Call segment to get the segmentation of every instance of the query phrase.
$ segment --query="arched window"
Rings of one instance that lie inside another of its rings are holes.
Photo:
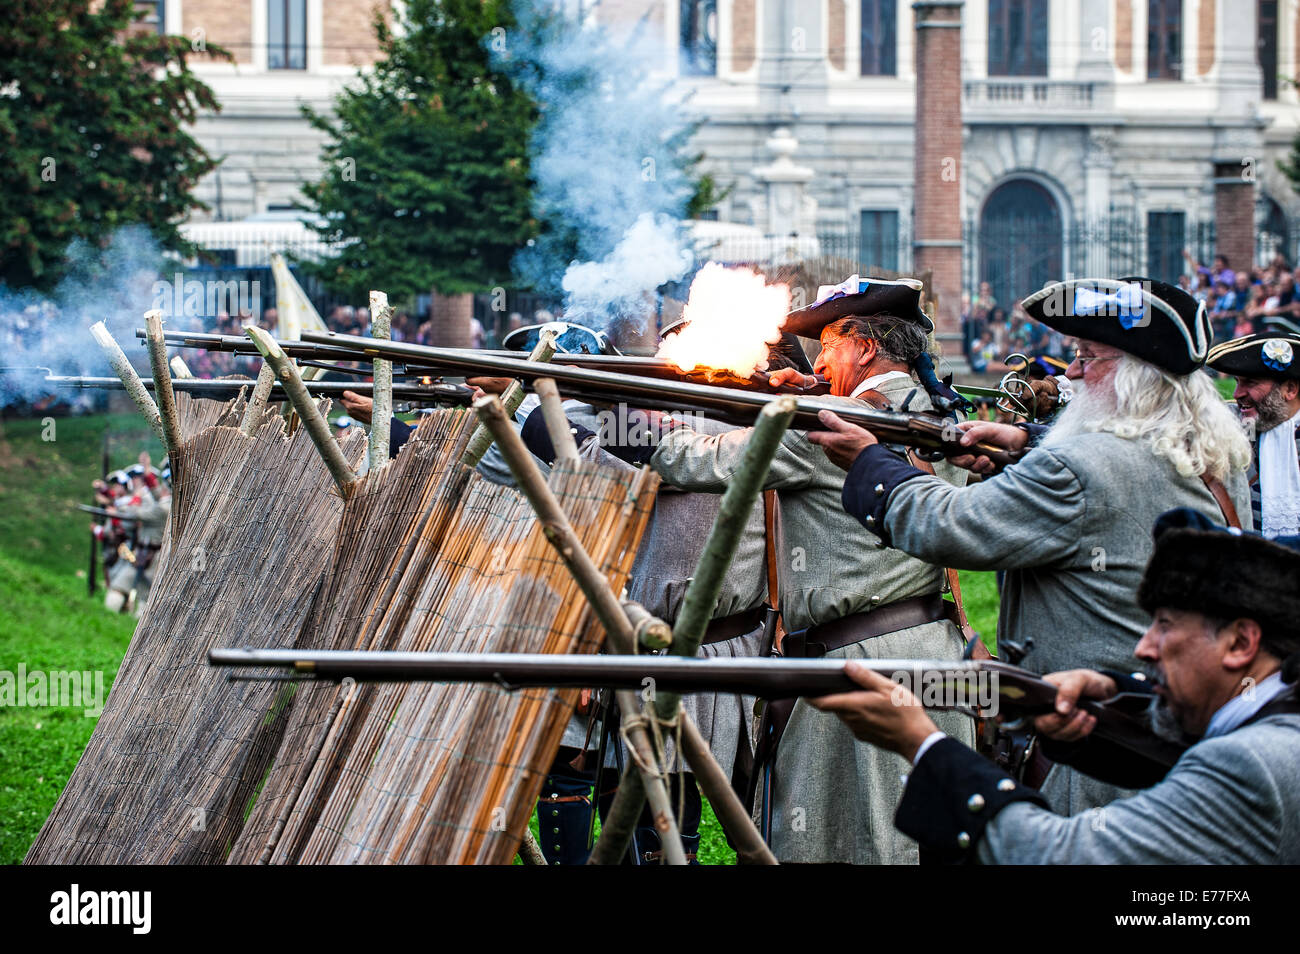
[[[1063,278],[1062,218],[1056,201],[1044,187],[1028,179],[1015,179],[1001,185],[990,194],[983,207],[979,228],[980,281],[988,281],[997,304],[1007,307],[1048,283]]]

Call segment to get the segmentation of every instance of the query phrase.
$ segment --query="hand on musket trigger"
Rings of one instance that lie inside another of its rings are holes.
[[[1037,731],[1058,741],[1070,742],[1085,738],[1096,727],[1096,717],[1077,707],[1080,698],[1102,700],[1112,698],[1118,691],[1113,679],[1091,670],[1073,670],[1045,675],[1045,680],[1057,686],[1056,712],[1034,718],[1034,726]]]
[[[980,442],[988,442],[1013,451],[1022,449],[1028,443],[1028,435],[1025,431],[1011,425],[982,421],[966,421],[957,425],[963,432],[959,442],[967,446]],[[983,455],[969,454],[949,458],[950,463],[978,474],[987,475],[996,472],[999,468],[991,459]]]
[[[844,420],[830,410],[821,410],[818,415],[819,421],[828,429],[825,431],[809,432],[807,436],[809,441],[822,447],[830,460],[837,466],[847,471],[865,448],[878,442],[874,435],[865,429]]]
[[[937,728],[913,693],[904,686],[884,677],[859,662],[850,660],[845,665],[845,673],[865,690],[808,699],[809,704],[822,711],[836,714],[858,739],[900,754],[910,762],[921,745]]]
[[[352,418],[364,424],[371,424],[373,411],[373,397],[364,396],[351,391],[343,391],[340,400],[345,409]]]

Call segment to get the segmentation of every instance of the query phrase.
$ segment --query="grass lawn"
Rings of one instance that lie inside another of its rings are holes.
[[[133,463],[141,450],[149,450],[156,464],[163,450],[136,414],[123,414],[56,419],[52,432],[38,419],[0,420],[0,605],[5,608],[0,637],[0,671],[16,673],[21,664],[29,671],[103,671],[106,693],[129,643],[135,620],[104,611],[102,584],[93,599],[87,596],[89,517],[74,510],[76,503],[90,503],[89,482],[99,475],[103,434],[112,433],[111,463],[116,469]],[[71,773],[94,728],[95,718],[84,714],[84,707],[0,707],[0,864],[20,863]],[[996,628],[997,598],[992,574],[962,573],[963,593],[973,625],[988,639]],[[699,861],[706,864],[734,864],[735,856],[726,844],[715,816],[705,803]]]

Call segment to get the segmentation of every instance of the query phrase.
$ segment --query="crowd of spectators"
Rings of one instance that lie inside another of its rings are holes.
[[[1293,269],[1280,253],[1268,265],[1234,270],[1227,257],[1219,253],[1207,267],[1184,250],[1187,269],[1176,278],[1179,286],[1205,303],[1213,326],[1216,343],[1265,330],[1271,323],[1285,328],[1285,323],[1300,325],[1300,267]],[[966,359],[974,373],[1002,374],[1006,369],[1002,359],[1015,352],[1070,360],[1065,338],[1027,317],[1018,300],[1008,305],[995,300],[989,282],[981,282],[975,295],[964,293],[962,299],[963,346]]]

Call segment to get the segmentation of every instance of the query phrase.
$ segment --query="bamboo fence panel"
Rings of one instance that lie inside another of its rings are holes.
[[[514,855],[578,692],[535,689],[513,694],[491,686],[420,684],[333,686],[302,685],[272,774],[230,858],[231,862],[316,863],[507,863]],[[381,512],[366,518],[349,512],[365,494],[369,475],[349,502],[338,552],[302,646],[467,652],[594,652],[604,636],[572,577],[550,547],[529,505],[515,490],[487,482],[468,469],[440,466],[419,519],[400,522],[415,529],[404,541],[394,529],[370,530],[383,541],[377,549],[346,527],[387,519]],[[623,588],[653,504],[658,479],[650,473],[584,466],[553,471],[552,483],[586,546],[616,589]],[[456,421],[456,428],[426,421],[414,438],[431,442],[409,459],[411,470],[458,458],[477,421],[465,411],[442,411],[430,417]],[[364,592],[347,601],[328,597],[349,587]],[[401,465],[408,448],[390,466]]]
[[[278,716],[282,686],[264,682],[233,682],[206,664],[206,651],[213,646],[291,647],[298,637],[331,552],[343,503],[305,431],[286,437],[282,420],[271,413],[250,437],[231,426],[211,426],[187,438],[171,462],[176,486],[168,535],[159,560],[149,607],[137,628],[91,741],[28,855],[28,863],[208,863],[221,862],[242,825],[246,806],[266,771],[284,721]],[[364,450],[364,437],[358,433],[343,437],[344,451],[355,460]],[[187,406],[184,410],[189,427],[212,411]],[[219,414],[220,420],[236,420],[238,400]]]

